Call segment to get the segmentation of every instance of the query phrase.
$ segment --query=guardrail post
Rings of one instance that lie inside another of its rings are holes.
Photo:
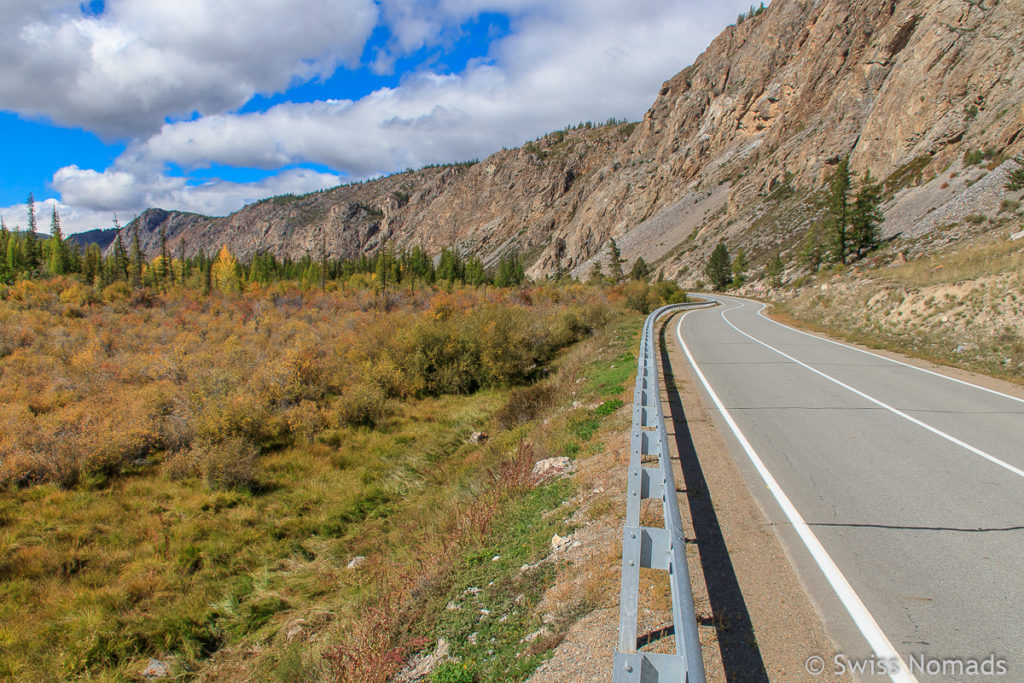
[[[674,311],[714,306],[715,302],[668,305],[658,309],[648,316],[642,333],[634,395],[633,413],[630,437],[630,462],[627,474],[626,518],[624,527],[621,577],[619,638],[613,666],[613,683],[677,681],[704,683],[705,677],[698,634],[673,471],[669,459],[667,435],[661,402],[656,353],[655,323],[664,314]],[[640,568],[660,569],[669,572],[676,646],[676,654],[637,652],[637,640]],[[644,498],[661,499],[664,513],[664,528],[646,527],[640,524],[641,503]],[[657,467],[644,466],[644,456],[657,458]]]

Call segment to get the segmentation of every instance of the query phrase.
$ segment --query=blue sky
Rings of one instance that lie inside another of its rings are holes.
[[[660,84],[691,62],[749,2],[704,3],[697,0],[427,0],[91,0],[5,0],[6,25],[0,45],[0,135],[5,153],[0,158],[0,212],[9,226],[24,224],[24,199],[32,191],[46,216],[55,205],[68,232],[109,226],[116,212],[124,223],[149,205],[221,216],[262,197],[290,192],[301,193],[424,164],[484,157],[570,123],[614,117],[637,120],[653,101]]]

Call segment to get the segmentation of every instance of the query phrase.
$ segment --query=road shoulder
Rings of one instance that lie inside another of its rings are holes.
[[[805,667],[808,657],[817,655],[830,662],[836,651],[822,618],[785,551],[773,525],[752,494],[696,386],[686,359],[671,335],[679,316],[672,316],[662,325],[662,366],[667,392],[666,421],[675,464],[681,464],[680,502],[687,538],[694,538],[697,551],[688,553],[698,619],[714,629],[720,657],[719,669],[714,671],[715,657],[705,654],[709,680],[833,680],[827,676],[811,676]]]

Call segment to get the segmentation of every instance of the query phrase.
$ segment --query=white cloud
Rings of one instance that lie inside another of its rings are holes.
[[[34,202],[37,218],[37,233],[49,233],[53,208],[57,209],[60,218],[62,230],[65,235],[90,229],[112,227],[113,216],[112,212],[99,212],[71,206],[51,197]],[[6,226],[10,230],[18,229],[23,230],[27,228],[27,210],[25,204],[16,204],[0,208],[0,213]]]
[[[350,57],[370,29],[362,24],[339,37],[342,48],[332,47],[321,28],[336,25],[337,17],[316,0],[304,0],[306,11],[289,2],[286,13],[268,0],[244,3],[247,11],[264,18],[228,28],[242,1],[232,0],[213,10],[200,0],[154,1],[124,0],[97,24],[81,19],[63,21],[67,46],[56,53],[69,54],[76,39],[90,46],[92,59],[76,76],[95,90],[116,81],[111,104],[79,109],[74,94],[55,101],[90,121],[105,121],[124,109],[119,126],[140,125],[172,106],[215,112],[189,121],[163,124],[156,133],[135,139],[113,166],[102,172],[70,166],[57,172],[52,182],[66,204],[86,210],[138,210],[150,205],[222,214],[270,193],[307,191],[339,182],[337,176],[287,170],[253,185],[219,182],[197,187],[163,173],[168,162],[189,170],[213,164],[272,169],[296,163],[319,163],[354,179],[431,163],[483,157],[503,146],[513,146],[569,123],[612,117],[638,119],[651,104],[661,83],[692,62],[719,30],[750,4],[746,0],[706,3],[695,0],[644,0],[630,4],[615,0],[432,0],[381,0],[380,13],[393,38],[375,57],[378,69],[386,69],[396,57],[426,46],[445,44],[460,24],[486,10],[509,14],[511,33],[492,44],[488,58],[473,61],[459,74],[439,75],[424,71],[406,75],[399,86],[375,92],[360,99],[280,104],[264,112],[242,114],[224,113],[254,91],[286,87],[288,79],[329,72],[334,60]],[[155,19],[177,36],[173,45],[153,38]],[[6,102],[10,76],[0,75],[0,102]],[[42,61],[58,72],[56,55]],[[320,55],[308,63],[296,57],[303,54]],[[365,3],[349,0],[344,6],[359,9]]]
[[[264,198],[285,194],[302,194],[338,185],[342,181],[337,175],[305,169],[287,169],[256,182],[242,183],[218,180],[192,185],[182,178],[172,178],[160,175],[144,176],[113,170],[102,172],[70,166],[60,169],[55,177],[55,184],[61,192],[61,199],[50,197],[36,201],[37,231],[49,232],[52,208],[57,207],[64,233],[69,234],[96,228],[112,227],[115,213],[123,226],[145,208],[156,207],[196,212],[206,215],[225,215],[247,204]],[[17,204],[0,208],[0,212],[8,229],[25,228],[27,221],[26,204]]]
[[[398,88],[377,91],[359,100],[280,104],[263,113],[225,114],[165,125],[159,133],[129,149],[125,156],[142,161],[165,160],[190,168],[215,163],[271,168],[290,163],[317,162],[359,177],[424,164],[484,156],[504,145],[515,145],[568,123],[611,116],[638,119],[650,104],[660,84],[692,60],[727,16],[734,16],[735,7],[710,9],[666,1],[648,1],[646,12],[620,2],[574,2],[545,3],[543,8],[516,20],[519,30],[494,44],[490,60],[473,64],[458,75],[417,74],[406,78]],[[409,47],[416,47],[427,32],[418,16],[401,16],[396,32]],[[486,3],[495,6],[527,5],[510,1]]]
[[[339,63],[356,64],[377,19],[377,9],[372,0],[216,0],[110,0],[99,17],[82,16],[77,0],[49,1],[37,4],[19,2],[4,14],[8,27],[0,47],[0,108],[25,115],[44,116],[60,124],[83,127],[109,137],[129,137],[157,131],[167,116],[187,117],[194,113],[217,113],[241,106],[255,94],[285,91],[293,82],[332,74]]]

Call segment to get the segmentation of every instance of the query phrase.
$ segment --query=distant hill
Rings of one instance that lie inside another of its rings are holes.
[[[88,244],[93,243],[97,244],[101,250],[105,250],[116,238],[117,232],[116,228],[109,228],[105,229],[95,229],[69,235],[66,240],[77,244],[84,249]]]

